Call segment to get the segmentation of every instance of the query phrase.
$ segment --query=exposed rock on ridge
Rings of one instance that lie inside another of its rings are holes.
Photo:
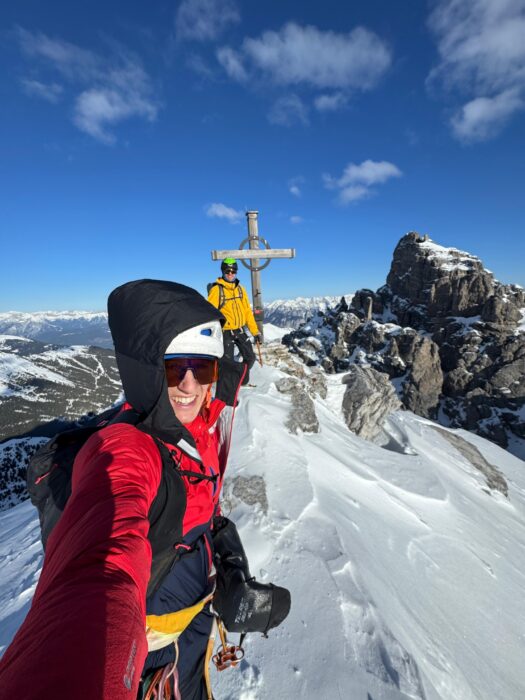
[[[355,365],[370,367],[389,376],[404,406],[422,416],[436,418],[446,425],[472,430],[525,457],[525,442],[519,445],[515,441],[525,440],[525,332],[519,327],[525,319],[525,290],[519,286],[500,284],[475,256],[452,248],[445,248],[413,232],[404,236],[396,247],[386,285],[375,291],[363,289],[356,292],[349,307],[344,298],[336,309],[318,315],[297,330],[284,337],[283,342],[309,366],[320,364],[327,372],[343,372]]]
[[[380,433],[383,422],[389,413],[399,408],[401,404],[391,383],[386,375],[371,368],[353,365],[348,374],[343,377],[343,382],[346,386],[342,405],[345,421],[351,430],[365,439],[373,439]]]

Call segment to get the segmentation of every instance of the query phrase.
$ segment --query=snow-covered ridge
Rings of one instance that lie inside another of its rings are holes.
[[[264,305],[265,321],[281,327],[288,327],[297,328],[318,312],[325,312],[329,309],[337,305],[343,296],[349,304],[353,295],[348,293],[345,295],[333,296],[299,297],[292,299],[278,299]]]
[[[275,389],[284,372],[267,364],[253,367],[254,388],[241,390],[224,496],[239,527],[254,575],[260,580],[288,586],[292,595],[291,614],[280,628],[270,631],[268,639],[249,634],[245,642],[246,657],[236,670],[211,675],[216,697],[246,700],[288,699],[425,700],[522,700],[525,695],[523,622],[525,611],[525,464],[490,442],[464,431],[449,431],[406,411],[393,414],[387,423],[390,450],[357,437],[346,428],[340,414],[342,385],[338,376],[328,376],[328,397],[314,399],[320,433],[291,435],[285,427],[291,400]],[[27,613],[42,562],[37,513],[27,502],[0,514],[0,653],[9,642]],[[495,464],[508,485],[508,498],[487,484],[485,468]]]
[[[112,343],[108,325],[106,312],[76,311],[55,311],[21,312],[0,312],[0,334],[21,336],[35,340],[65,345],[93,345],[106,348],[112,348]]]
[[[465,251],[463,251],[453,247],[449,247],[441,246],[430,239],[426,239],[418,244],[420,247],[429,251],[431,257],[462,259],[468,261],[475,261],[479,263],[481,262],[479,257]]]
[[[93,345],[110,349],[113,347],[107,320],[107,313],[102,311],[49,311],[27,312],[10,311],[0,313],[0,334],[27,338],[66,345],[78,344]],[[284,328],[296,327],[318,311],[324,311],[340,302],[341,296],[317,296],[283,300],[276,300],[265,305],[265,322]],[[349,303],[352,295],[344,295]]]
[[[328,307],[332,306],[340,302],[341,298],[344,296],[348,304],[352,298],[352,294],[344,294],[346,295],[326,296],[302,297],[301,296],[291,299],[278,299],[266,304],[264,309],[273,310],[279,307],[286,309],[310,309],[314,308],[324,311]]]
[[[80,319],[88,321],[94,320],[107,319],[107,312],[99,311],[69,311],[44,311],[26,312],[14,311],[0,312],[0,323],[11,322],[25,323],[30,322],[49,322],[55,320],[76,320]]]

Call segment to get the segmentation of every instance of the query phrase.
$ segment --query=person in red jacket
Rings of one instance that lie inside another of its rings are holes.
[[[165,660],[152,658],[169,647],[168,659],[175,660],[175,641],[179,640],[179,687],[182,699],[209,697],[203,685],[201,664],[211,625],[209,602],[182,633],[161,626],[163,616],[205,599],[211,586],[210,530],[218,508],[218,499],[228,452],[235,395],[243,377],[233,364],[221,366],[222,374],[212,401],[210,389],[217,377],[222,348],[221,314],[193,289],[167,281],[141,280],[118,287],[109,297],[108,310],[116,357],[127,400],[126,408],[135,413],[134,425],[119,421],[97,432],[81,449],[74,463],[71,494],[61,518],[48,539],[43,568],[28,615],[0,662],[0,695],[41,700],[65,698],[135,700],[147,658],[146,674]],[[172,452],[174,469],[192,474],[178,477],[183,489],[174,488],[159,452],[159,441]],[[159,521],[168,523],[164,529],[155,526]]]
[[[291,606],[288,591],[253,581],[234,524],[220,514],[219,497],[228,456],[236,398],[245,368],[223,356],[221,314],[193,289],[172,282],[141,280],[122,285],[111,293],[108,302],[108,318],[126,401],[119,415],[106,426],[94,433],[80,449],[73,465],[70,496],[59,519],[47,538],[44,563],[28,615],[0,662],[0,695],[34,700],[81,698],[85,700],[136,700],[163,688],[164,696],[182,700],[209,700],[212,696],[205,670],[217,611],[231,631],[266,631],[283,620]]]

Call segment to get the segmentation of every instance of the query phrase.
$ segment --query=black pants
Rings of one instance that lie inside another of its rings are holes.
[[[249,373],[256,360],[252,344],[245,332],[240,328],[235,330],[228,330],[223,332],[224,350],[226,356],[233,360],[234,356],[235,346],[237,346],[242,358],[243,363],[246,365],[246,373],[242,383],[245,385],[249,382]]]

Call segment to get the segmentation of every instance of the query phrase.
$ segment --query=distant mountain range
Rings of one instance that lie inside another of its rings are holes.
[[[76,419],[91,411],[97,412],[114,403],[122,390],[113,352],[108,349],[84,346],[63,347],[25,338],[4,335],[0,337],[0,440],[29,433],[33,436],[40,435],[53,435],[57,430],[56,424]]]
[[[16,336],[48,343],[63,345],[84,345],[112,349],[112,341],[107,322],[107,312],[69,311],[15,312],[0,312],[0,335]],[[342,297],[329,296],[305,297],[288,300],[277,300],[265,305],[265,322],[284,328],[297,328],[319,311],[323,312],[337,304]],[[351,295],[345,295],[346,301],[350,303]]]
[[[335,307],[341,300],[342,296],[317,296],[313,297],[300,297],[288,300],[283,300],[279,299],[264,305],[264,321],[282,328],[298,328],[304,323],[319,312],[325,312],[329,309]],[[352,294],[347,294],[343,296],[349,305],[353,296]]]
[[[14,505],[26,497],[25,476],[28,460],[41,443],[58,432],[66,429],[87,414],[98,413],[115,403],[121,396],[121,384],[112,350],[91,346],[62,346],[10,335],[0,335],[0,510]],[[26,325],[26,330],[37,331],[37,325]]]
[[[112,348],[112,341],[107,322],[107,312],[69,311],[15,312],[17,311],[0,313],[0,335],[9,335],[22,337],[49,343],[54,343],[62,345],[91,345],[103,348]]]

